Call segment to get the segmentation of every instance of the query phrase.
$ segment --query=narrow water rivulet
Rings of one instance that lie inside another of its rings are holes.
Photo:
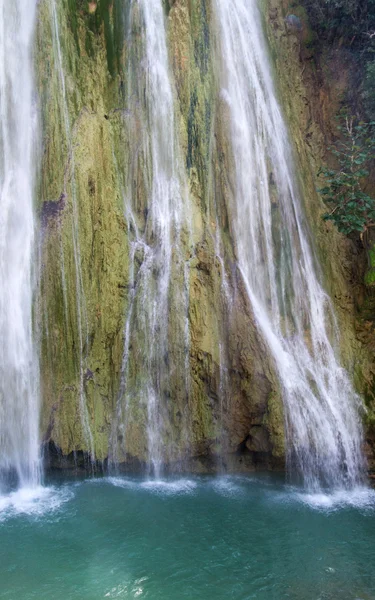
[[[39,430],[39,394],[37,354],[33,341],[32,320],[33,285],[36,278],[35,228],[33,204],[37,163],[37,117],[32,58],[37,1],[17,0],[13,2],[2,0],[0,4],[0,281],[0,493],[7,490],[8,484],[33,487],[39,483],[40,475]]]
[[[321,485],[333,488],[350,488],[360,483],[363,475],[361,404],[348,375],[340,363],[338,331],[330,299],[323,289],[310,242],[294,172],[294,164],[286,127],[276,96],[257,0],[214,0],[218,31],[220,54],[217,58],[220,74],[221,97],[230,115],[230,131],[234,168],[231,178],[233,193],[231,200],[231,229],[236,247],[238,263],[259,328],[274,358],[281,384],[284,403],[289,471],[300,473],[307,488],[317,490]]]
[[[131,299],[125,326],[125,344],[120,391],[115,424],[119,429],[126,450],[127,438],[134,423],[133,411],[146,410],[146,429],[147,461],[150,471],[158,477],[163,464],[172,452],[176,455],[176,448],[167,447],[166,438],[173,445],[171,437],[170,410],[167,405],[170,391],[170,376],[174,364],[185,387],[185,352],[188,356],[188,336],[186,330],[187,295],[184,258],[180,238],[188,228],[188,202],[177,142],[174,115],[174,95],[169,65],[164,11],[162,1],[132,0],[130,7],[128,39],[129,49],[127,89],[127,101],[129,136],[132,141],[130,148],[129,171],[124,193],[125,212],[131,236]],[[129,343],[136,347],[137,361],[135,378],[129,383]],[[170,346],[171,311],[176,311],[178,329],[174,332],[177,344],[172,350]],[[143,178],[144,194],[144,206],[139,206],[135,181]],[[118,454],[115,442],[114,457]]]

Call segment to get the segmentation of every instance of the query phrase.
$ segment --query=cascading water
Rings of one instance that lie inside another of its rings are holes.
[[[37,154],[35,150],[37,122],[34,101],[32,54],[36,4],[37,0],[1,0],[0,5],[0,272],[1,276],[0,299],[0,492],[6,488],[9,481],[18,485],[32,487],[38,484],[40,477],[40,465],[38,431],[39,423],[39,399],[38,368],[33,344],[32,317],[34,238],[33,196]]]
[[[232,208],[232,234],[235,241],[238,263],[257,322],[274,358],[281,384],[284,401],[289,468],[301,473],[306,489],[316,490],[323,486],[334,488],[350,488],[360,483],[364,464],[361,451],[362,433],[359,415],[360,401],[353,389],[347,374],[341,366],[333,345],[338,346],[338,336],[331,304],[319,281],[312,251],[310,247],[292,167],[293,162],[285,124],[276,98],[261,20],[256,0],[214,0],[220,39],[221,98],[230,116],[230,132],[234,167]]]
[[[131,253],[131,299],[125,331],[125,347],[122,378],[118,407],[117,426],[124,429],[131,418],[132,410],[146,407],[148,461],[150,472],[159,477],[163,463],[169,458],[164,444],[170,435],[170,418],[167,405],[170,386],[171,361],[169,339],[170,315],[173,302],[181,333],[176,336],[182,347],[180,353],[185,366],[188,333],[186,329],[187,300],[186,285],[187,276],[181,250],[182,229],[187,226],[183,178],[176,139],[173,89],[171,85],[163,6],[161,0],[132,0],[130,11],[129,55],[137,54],[139,41],[132,31],[132,27],[140,27],[141,35],[140,43],[142,56],[136,56],[134,73],[130,62],[128,69],[128,112],[131,116],[130,135],[134,140],[132,150],[132,165],[129,170],[130,180],[126,186],[125,212],[133,237]],[[134,182],[137,178],[134,156],[142,157],[142,175],[145,194],[145,206],[140,212]],[[132,387],[128,386],[129,370],[129,343],[137,352],[137,375]],[[171,289],[171,276],[174,276],[175,287]],[[181,285],[175,283],[181,279]],[[126,447],[126,430],[124,433]]]

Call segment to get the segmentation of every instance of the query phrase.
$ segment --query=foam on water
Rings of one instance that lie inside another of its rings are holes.
[[[375,490],[364,487],[357,487],[349,491],[347,490],[338,490],[328,494],[322,493],[308,494],[310,493],[298,493],[295,498],[313,509],[324,510],[337,510],[345,508],[368,509],[375,510]]]
[[[257,479],[244,478],[229,476],[226,476],[215,479],[212,483],[212,487],[215,492],[223,496],[232,498],[241,496],[242,498],[246,492],[245,483],[246,485],[250,482],[255,483]]]
[[[145,491],[155,495],[168,496],[196,494],[209,489],[218,495],[230,499],[242,499],[246,498],[250,501],[254,498],[254,494],[264,496],[266,502],[289,505],[294,504],[304,505],[314,510],[325,511],[329,512],[347,508],[375,510],[375,490],[363,486],[359,486],[351,490],[338,489],[331,492],[307,493],[300,488],[283,484],[278,485],[264,477],[228,475],[214,478],[197,477],[193,479],[192,478],[145,480],[139,480],[126,477],[110,477],[102,479],[91,479],[86,482],[108,483],[116,487],[138,491]]]
[[[171,481],[165,480],[150,480],[146,481],[142,484],[142,488],[150,491],[153,493],[164,495],[171,495],[190,494],[194,492],[198,485],[196,481],[187,479],[180,479]]]
[[[358,486],[350,490],[342,489],[338,489],[331,491],[322,491],[315,493],[311,493],[305,492],[299,488],[287,485],[283,491],[272,491],[272,493],[267,492],[267,500],[272,503],[289,505],[296,504],[303,505],[313,510],[322,511],[327,513],[350,508],[361,510],[375,510],[375,490],[364,486]]]
[[[249,477],[237,475],[226,475],[212,478],[201,477],[173,479],[154,479],[139,480],[123,477],[111,477],[103,479],[89,480],[99,482],[105,481],[116,487],[120,487],[126,489],[145,490],[153,494],[164,495],[174,495],[191,494],[206,490],[212,490],[217,494],[229,498],[243,498],[247,494],[250,496],[256,490],[270,485],[267,479],[255,477],[253,476]]]
[[[157,495],[171,495],[190,494],[194,492],[198,485],[198,482],[190,479],[166,480],[156,479],[158,480],[148,480],[138,481],[131,479],[119,477],[111,477],[104,480],[115,486],[130,489],[134,489],[145,490]]]
[[[33,488],[24,487],[8,494],[0,497],[0,523],[10,518],[22,515],[24,516],[43,517],[47,514],[58,510],[62,505],[70,500],[74,495],[72,488],[65,487],[61,488],[37,486]]]
[[[101,480],[101,481],[105,481],[114,486],[117,487],[128,489],[135,489],[140,486],[139,485],[135,480],[119,477],[110,477],[103,480]],[[99,479],[94,481],[100,481]]]

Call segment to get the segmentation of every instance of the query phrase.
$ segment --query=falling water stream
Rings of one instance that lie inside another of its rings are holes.
[[[125,348],[118,411],[118,424],[128,424],[131,402],[147,409],[147,453],[150,470],[157,478],[160,474],[162,463],[168,459],[168,450],[165,445],[170,423],[166,399],[170,388],[171,359],[169,346],[171,307],[183,317],[178,319],[182,326],[179,338],[184,348],[180,354],[184,356],[186,333],[183,315],[187,313],[186,273],[181,248],[181,236],[187,224],[187,204],[174,122],[174,95],[170,76],[164,13],[162,1],[132,0],[130,8],[129,54],[131,59],[138,50],[139,41],[132,39],[133,27],[141,27],[141,56],[136,56],[135,65],[128,64],[128,111],[131,116],[130,123],[131,136],[134,140],[130,160],[134,164],[134,156],[142,155],[145,196],[145,207],[140,215],[133,181],[137,177],[130,165],[130,181],[125,192],[125,213],[134,238],[131,244],[131,300],[125,330]],[[128,386],[129,356],[129,344],[132,337],[140,367],[135,382],[135,389]],[[181,374],[186,366],[184,361],[180,367]],[[171,289],[171,278],[175,274],[174,285]],[[145,224],[139,224],[145,217]]]
[[[306,489],[316,490],[323,486],[334,488],[351,488],[360,483],[364,465],[361,451],[362,433],[359,414],[360,402],[338,357],[338,333],[330,300],[320,282],[304,218],[293,169],[293,161],[286,128],[276,97],[264,34],[256,0],[214,0],[221,51],[219,56],[221,96],[230,114],[230,134],[234,164],[231,227],[236,246],[238,264],[259,327],[275,361],[281,384],[285,410],[289,469],[301,473]]]
[[[32,332],[32,313],[34,242],[35,228],[33,210],[34,183],[36,168],[36,135],[37,125],[33,78],[32,51],[36,4],[36,0],[0,0],[0,282],[0,493],[6,490],[9,484],[30,487],[37,486],[40,478],[39,445],[38,433],[39,417],[38,371]]]

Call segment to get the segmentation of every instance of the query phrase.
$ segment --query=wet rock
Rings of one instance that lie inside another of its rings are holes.
[[[66,194],[62,193],[58,200],[46,201],[42,204],[41,220],[43,228],[47,227],[49,221],[54,221],[60,216],[66,205]]]
[[[268,433],[264,427],[260,425],[251,427],[248,437],[246,441],[246,445],[247,449],[254,452],[269,453],[271,450],[269,437]]]
[[[289,14],[285,19],[285,23],[287,27],[287,30],[293,33],[301,33],[303,29],[303,25],[301,19],[297,16],[293,14]]]

